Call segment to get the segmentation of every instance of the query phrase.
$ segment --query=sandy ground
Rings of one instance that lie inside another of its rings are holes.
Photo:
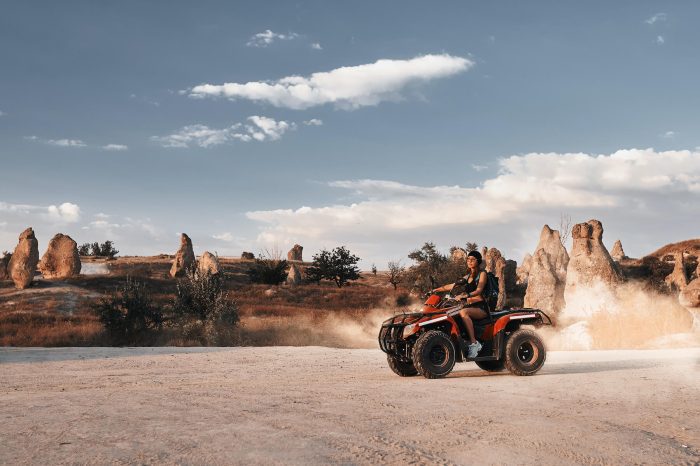
[[[419,464],[700,464],[700,349],[626,351],[550,352],[543,370],[533,378],[483,372],[473,364],[459,364],[448,379],[399,378],[388,369],[381,351],[332,349],[317,347],[269,347],[217,349],[155,348],[0,348],[0,464],[17,464]]]

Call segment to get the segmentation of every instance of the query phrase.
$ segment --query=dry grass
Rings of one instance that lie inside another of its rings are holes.
[[[365,271],[361,280],[339,289],[333,283],[311,284],[291,288],[251,284],[245,273],[251,262],[237,259],[222,259],[221,263],[225,276],[225,287],[234,297],[240,310],[241,326],[235,338],[239,344],[255,346],[280,345],[304,346],[316,345],[359,348],[376,346],[376,333],[380,322],[398,310],[395,305],[397,293],[387,286],[386,279],[381,272],[376,276]],[[109,341],[91,307],[104,296],[112,294],[127,276],[146,283],[154,300],[165,308],[176,291],[176,281],[168,276],[172,258],[165,256],[149,257],[126,257],[111,261],[85,259],[85,262],[104,262],[110,270],[109,275],[82,276],[62,281],[41,280],[27,290],[17,292],[9,281],[0,282],[0,346],[109,346]],[[151,344],[161,345],[194,346],[201,344],[195,339],[187,338],[177,329],[166,325],[162,332],[152,339]]]

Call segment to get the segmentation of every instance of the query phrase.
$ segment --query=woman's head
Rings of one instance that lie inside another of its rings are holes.
[[[468,268],[472,269],[476,269],[477,268],[481,265],[482,261],[482,257],[480,253],[478,251],[474,250],[475,251],[470,251],[467,256],[467,264]]]

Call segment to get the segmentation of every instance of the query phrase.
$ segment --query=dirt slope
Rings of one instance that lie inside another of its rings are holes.
[[[0,464],[334,464],[640,464],[696,464],[700,461],[699,350],[551,352],[543,370],[533,378],[481,372],[472,364],[461,364],[449,379],[399,378],[389,371],[379,350],[346,350],[315,347],[272,347],[217,349],[140,348],[0,349]]]

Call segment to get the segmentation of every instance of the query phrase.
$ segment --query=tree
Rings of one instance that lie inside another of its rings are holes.
[[[356,264],[360,259],[343,246],[335,248],[333,251],[324,250],[313,256],[312,265],[307,268],[306,273],[307,277],[311,281],[319,282],[324,279],[334,281],[339,288],[348,283],[348,281],[360,279],[360,271]]]
[[[84,243],[78,247],[78,252],[80,256],[89,256],[90,254],[90,250],[91,246],[90,243]]]
[[[119,251],[114,248],[113,246],[113,242],[109,240],[106,240],[105,242],[100,245],[100,256],[106,257],[111,259],[114,258]]]
[[[560,222],[559,226],[560,238],[561,244],[566,248],[566,244],[571,234],[572,230],[572,217],[568,214],[560,213]]]
[[[405,277],[405,267],[401,266],[401,261],[388,261],[389,279],[387,280],[391,283],[396,291],[398,285],[402,282]]]
[[[478,244],[475,242],[467,242],[465,246],[466,248],[466,252],[469,252],[478,250]]]

